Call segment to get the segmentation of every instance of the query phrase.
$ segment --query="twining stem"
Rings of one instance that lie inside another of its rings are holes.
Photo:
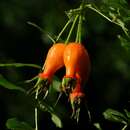
[[[72,25],[67,38],[65,42],[65,44],[67,44],[69,40],[73,30],[76,22],[79,16],[80,15],[76,15],[75,17]]]
[[[57,42],[63,33],[70,23],[71,21],[71,20],[70,18],[63,28],[59,34],[56,39],[56,43]]]

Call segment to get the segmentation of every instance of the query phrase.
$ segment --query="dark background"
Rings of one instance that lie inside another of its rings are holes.
[[[90,77],[88,82],[86,86],[87,88],[86,90],[88,107],[91,113],[93,122],[100,122],[104,130],[108,129],[112,129],[118,128],[118,125],[107,121],[103,119],[102,112],[108,108],[112,108],[121,111],[124,109],[129,109],[130,90],[129,86],[130,78],[130,68],[129,70],[130,62],[130,52],[121,46],[120,40],[117,37],[118,34],[124,35],[120,27],[109,22],[94,12],[88,10],[86,13],[86,20],[83,25],[84,34],[82,40],[90,55],[91,63],[92,68]],[[65,1],[57,0],[20,0],[10,0],[6,1],[2,0],[0,2],[0,63],[8,63],[12,62],[27,63],[37,64],[42,66],[47,52],[52,43],[49,39],[36,28],[27,24],[28,21],[33,22],[42,28],[52,36],[58,35],[58,34],[67,21],[68,19],[64,11],[74,8],[78,7],[80,1],[74,0],[63,0]],[[34,109],[29,99],[24,95],[16,91],[10,91],[6,89],[1,87],[0,90],[0,129],[2,130],[6,129],[5,126],[6,121],[8,118],[17,117],[22,120],[26,121],[34,127]],[[17,69],[9,67],[10,68],[0,68],[0,73],[6,78],[11,81],[15,83],[21,82],[24,80],[29,79],[37,75],[38,71],[34,69],[27,68]],[[82,108],[81,117],[81,121],[78,126],[73,121],[68,119],[64,120],[64,128],[85,128],[89,127],[87,113],[86,109]],[[40,115],[40,119],[39,126],[42,128],[49,129],[56,128],[50,120],[48,113],[43,113],[43,115]],[[67,33],[61,37],[65,40]]]

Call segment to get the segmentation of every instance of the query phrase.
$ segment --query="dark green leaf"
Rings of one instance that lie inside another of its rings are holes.
[[[13,90],[18,90],[24,92],[26,91],[22,88],[18,86],[17,86],[14,84],[5,79],[1,74],[0,77],[0,86],[1,86],[8,89]]]
[[[10,118],[12,119],[8,119],[6,123],[6,127],[9,129],[14,130],[34,130],[30,125],[25,122],[18,121],[16,118]]]
[[[9,64],[0,64],[0,67],[31,67],[41,69],[41,66],[35,64],[31,64],[17,63],[11,63]]]
[[[53,122],[54,122],[57,127],[62,128],[62,124],[61,120],[57,115],[53,114],[50,114],[53,116],[51,118]]]
[[[115,122],[124,123],[122,124],[127,124],[127,118],[125,117],[126,116],[121,113],[115,110],[111,109],[107,109],[104,113],[103,111],[104,118],[111,121]]]

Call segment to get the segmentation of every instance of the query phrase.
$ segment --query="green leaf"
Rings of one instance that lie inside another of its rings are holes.
[[[94,125],[98,130],[102,130],[102,129],[99,123],[94,123]]]
[[[127,118],[121,113],[115,110],[111,109],[107,109],[104,113],[103,111],[104,118],[111,121],[115,122],[124,123],[122,124],[127,124]]]
[[[124,112],[125,111],[127,117],[130,119],[130,112],[128,112],[125,108]]]
[[[38,99],[38,106],[42,111],[46,111],[50,113],[54,113],[54,111],[53,107],[52,107],[47,103],[43,100],[44,101],[39,101]]]
[[[57,127],[62,128],[62,124],[61,120],[57,115],[53,108],[54,107],[52,107],[49,105],[44,101],[40,102],[39,100],[38,102],[38,106],[41,110],[49,112],[51,114],[51,118],[54,123]]]
[[[51,114],[52,117],[51,118],[54,123],[57,127],[62,128],[62,124],[61,120],[57,115],[53,114]]]
[[[24,83],[30,83],[38,79],[38,76],[36,76],[28,80],[24,81]]]
[[[120,19],[117,19],[116,21],[122,28],[123,29],[127,31],[129,30],[125,27],[125,23]]]
[[[122,48],[123,47],[128,51],[130,48],[130,40],[128,39],[123,38],[122,36],[118,35],[118,37],[121,43]]]
[[[35,64],[31,64],[17,63],[11,63],[7,64],[0,64],[0,67],[31,67],[39,69],[41,69],[41,66]]]
[[[52,83],[52,87],[55,91],[60,92],[61,90],[60,86],[61,88],[61,82],[58,77],[54,76]]]
[[[125,22],[130,21],[130,17],[124,17],[123,19]]]
[[[18,121],[16,118],[10,118],[12,119],[8,119],[6,123],[6,127],[9,129],[14,130],[34,130],[30,125],[25,122]]]
[[[13,90],[18,90],[24,92],[26,91],[24,89],[20,87],[15,85],[7,80],[0,74],[0,86],[1,86],[8,89]]]
[[[112,6],[117,8],[118,7],[123,6],[127,4],[126,0],[103,0],[103,3],[107,5],[108,6]]]

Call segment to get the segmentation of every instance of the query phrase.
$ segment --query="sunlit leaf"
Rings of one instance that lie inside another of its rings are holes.
[[[125,117],[126,116],[121,113],[115,110],[111,109],[107,109],[103,114],[105,119],[115,122],[124,123],[122,124],[127,124],[127,118]]]
[[[31,67],[39,69],[41,69],[41,66],[35,64],[31,64],[19,63],[11,63],[7,64],[0,64],[0,67]]]
[[[56,115],[54,114],[53,113],[51,118],[54,123],[57,127],[62,128],[62,124],[61,119]]]
[[[10,118],[12,119],[8,119],[6,123],[6,127],[11,130],[34,130],[28,123],[24,122],[22,122],[18,120],[15,118]]]
[[[13,90],[18,90],[24,92],[26,91],[22,88],[12,83],[7,80],[1,75],[0,76],[0,86],[1,86],[8,89]]]

